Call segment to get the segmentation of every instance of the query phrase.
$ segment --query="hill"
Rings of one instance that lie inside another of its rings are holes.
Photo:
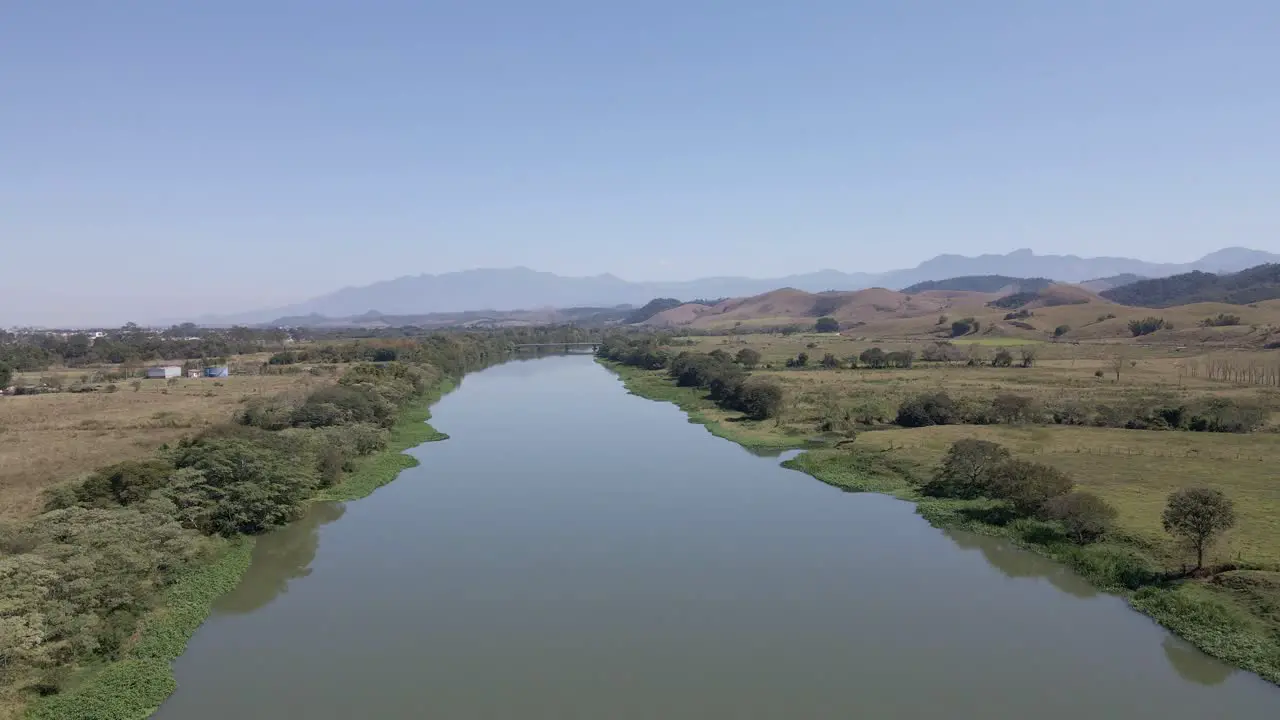
[[[954,277],[942,280],[933,280],[920,282],[902,289],[902,293],[909,294],[937,290],[989,293],[1032,291],[1040,290],[1050,285],[1052,281],[1045,278],[1020,278],[1003,275],[983,275]]]
[[[1186,264],[1160,264],[1125,258],[1084,258],[1068,255],[1038,255],[1029,250],[973,257],[941,255],[912,268],[879,273],[827,270],[775,278],[711,277],[679,282],[632,282],[607,274],[585,277],[566,277],[521,267],[406,276],[359,287],[350,287],[290,306],[254,312],[198,318],[199,323],[209,325],[256,324],[284,316],[306,316],[314,313],[328,317],[346,318],[373,309],[385,314],[406,315],[465,312],[487,307],[495,311],[548,307],[613,307],[623,304],[639,306],[655,298],[750,297],[784,286],[811,293],[833,290],[848,291],[876,287],[909,288],[921,283],[955,278],[997,275],[1012,278],[1050,278],[1063,283],[1130,273],[1152,278],[1193,271],[1234,272],[1264,262],[1280,262],[1280,255],[1231,247]],[[176,318],[177,323],[191,318]]]
[[[1097,278],[1079,283],[1078,285],[1094,293],[1098,293],[1118,287],[1150,279],[1147,277],[1130,273],[1117,275],[1103,278]]]
[[[1053,307],[1067,305],[1077,305],[1103,302],[1100,298],[1082,287],[1059,284],[1051,284],[1037,291],[1024,291],[1004,296],[991,302],[991,306],[1004,309],[1032,309]]]
[[[1280,264],[1266,264],[1231,274],[1219,275],[1198,271],[1128,284],[1101,293],[1102,297],[1125,305],[1156,308],[1163,308],[1195,303],[1218,302],[1236,305],[1245,305],[1280,298]]]
[[[670,309],[678,307],[683,304],[680,300],[672,298],[657,298],[650,301],[643,306],[627,314],[623,322],[629,324],[635,324],[642,323],[656,315]]]

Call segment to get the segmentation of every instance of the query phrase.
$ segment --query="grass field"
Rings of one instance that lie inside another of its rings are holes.
[[[163,380],[144,380],[136,391],[128,382],[120,382],[118,392],[66,393],[0,397],[0,520],[27,517],[40,509],[40,493],[51,485],[115,462],[146,455],[158,447],[209,426],[229,420],[246,397],[284,393],[305,393],[321,384],[333,382],[336,375],[289,374],[285,375],[239,375],[218,379],[180,379],[171,384]]]

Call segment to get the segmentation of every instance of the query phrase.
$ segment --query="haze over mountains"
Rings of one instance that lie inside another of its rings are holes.
[[[1155,263],[1120,257],[1083,258],[1072,255],[1040,255],[1025,249],[1002,255],[990,254],[971,257],[950,254],[937,256],[913,268],[879,273],[843,272],[831,269],[775,278],[711,277],[679,282],[630,282],[609,274],[587,277],[566,277],[525,268],[481,269],[432,275],[405,276],[360,287],[345,288],[295,305],[230,316],[198,318],[208,324],[271,322],[279,318],[311,315],[347,317],[374,311],[386,314],[403,314],[566,307],[640,305],[660,296],[685,300],[750,296],[785,287],[812,292],[882,287],[899,290],[919,283],[963,276],[996,275],[1026,278],[1045,278],[1061,282],[1081,282],[1121,275],[1157,278],[1194,271],[1217,273],[1238,271],[1261,264],[1280,262],[1280,254],[1235,247],[1213,252],[1191,263]]]

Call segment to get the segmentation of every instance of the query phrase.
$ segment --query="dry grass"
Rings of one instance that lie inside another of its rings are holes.
[[[0,398],[0,520],[29,516],[39,510],[41,491],[51,485],[114,462],[139,457],[202,428],[229,420],[246,397],[287,392],[303,392],[320,384],[333,382],[335,375],[247,375],[218,379],[181,379],[171,386],[165,380],[146,380],[137,392],[126,382],[119,383],[118,393],[60,393]],[[73,371],[77,379],[84,371]]]

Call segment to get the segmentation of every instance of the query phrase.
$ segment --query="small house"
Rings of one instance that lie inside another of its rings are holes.
[[[212,366],[204,368],[204,376],[208,378],[224,378],[229,376],[229,370],[227,366]]]
[[[193,369],[188,371],[188,377],[194,379],[201,377],[201,371],[197,369]]]
[[[183,369],[179,366],[154,366],[146,369],[145,374],[148,379],[164,379],[181,377]]]

